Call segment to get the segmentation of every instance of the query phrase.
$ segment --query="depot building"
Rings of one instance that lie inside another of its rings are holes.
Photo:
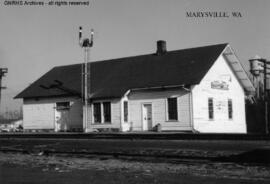
[[[246,133],[245,99],[252,95],[255,90],[244,69],[229,44],[220,44],[180,50],[166,51],[166,41],[157,41],[157,52],[150,54],[88,63],[90,70],[89,84],[88,118],[86,122],[82,121],[85,115],[83,110],[84,106],[82,90],[82,64],[55,67],[18,94],[15,98],[23,98],[23,126],[26,131],[34,130],[53,131],[83,131],[87,132],[98,131],[118,131],[122,132],[133,131],[151,131],[158,127],[162,131],[180,131],[202,133]]]

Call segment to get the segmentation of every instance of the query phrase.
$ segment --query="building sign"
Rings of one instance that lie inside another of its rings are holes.
[[[211,82],[211,88],[213,89],[228,90],[229,90],[229,85],[224,81],[215,81]]]
[[[229,90],[229,82],[231,82],[231,76],[229,75],[220,75],[218,78],[218,80],[212,81],[211,84],[211,88],[214,89],[225,90]]]

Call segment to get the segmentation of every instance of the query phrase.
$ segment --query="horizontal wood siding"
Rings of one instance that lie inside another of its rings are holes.
[[[31,99],[24,100],[23,109],[23,121],[24,129],[54,129],[55,127],[56,116],[58,115],[56,109],[56,103],[59,102],[70,102],[71,106],[71,107],[68,112],[69,121],[68,122],[67,126],[68,130],[74,129],[74,128],[78,129],[82,128],[82,104],[80,99],[76,98],[49,98],[45,99],[41,99],[37,100]]]
[[[178,90],[154,91],[135,92],[131,92],[128,97],[129,99],[129,112],[130,122],[133,131],[142,131],[142,125],[143,121],[142,116],[142,107],[144,103],[148,103],[152,104],[152,119],[153,127],[158,124],[161,124],[163,130],[191,130],[190,122],[190,118],[189,93],[186,91],[180,89]],[[167,121],[167,114],[166,103],[168,97],[177,97],[178,101],[177,100],[178,112],[178,121]]]
[[[23,125],[24,129],[54,129],[54,119],[55,121],[54,112],[54,104],[50,103],[40,103],[38,104],[24,104],[23,107]]]

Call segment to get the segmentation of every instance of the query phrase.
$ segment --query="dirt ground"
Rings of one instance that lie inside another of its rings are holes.
[[[53,183],[57,184],[112,183],[167,183],[199,183],[203,184],[220,183],[242,183],[240,184],[270,183],[270,145],[269,141],[246,141],[198,140],[131,140],[89,139],[85,140],[69,139],[0,139],[0,184],[9,184],[34,183],[49,184]]]
[[[25,183],[29,184],[33,183],[50,184],[55,183],[59,184],[63,183],[67,184],[102,183],[181,183],[228,183],[243,183],[247,184],[256,183],[270,183],[270,165],[254,165],[248,164],[243,165],[232,163],[228,163],[210,162],[194,160],[188,160],[176,163],[137,161],[130,159],[114,159],[106,157],[97,157],[90,158],[67,155],[54,155],[46,156],[41,153],[31,154],[0,153],[0,183],[3,184],[18,184]]]
[[[203,140],[131,140],[127,139],[121,140],[99,139],[95,140],[95,139],[80,140],[74,139],[0,139],[0,150],[25,150],[29,152],[43,151],[60,152],[68,152],[101,153],[114,153],[135,154],[139,154],[143,155],[147,154],[158,155],[168,155],[173,156],[177,155],[193,157],[207,157],[228,156],[251,151],[257,149],[266,149],[270,150],[270,141],[231,141],[215,140],[211,141]]]

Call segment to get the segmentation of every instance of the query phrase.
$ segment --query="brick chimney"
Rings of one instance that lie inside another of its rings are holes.
[[[167,52],[166,45],[166,41],[162,40],[158,40],[157,43],[157,49],[156,54],[158,55],[162,55],[166,53]]]

